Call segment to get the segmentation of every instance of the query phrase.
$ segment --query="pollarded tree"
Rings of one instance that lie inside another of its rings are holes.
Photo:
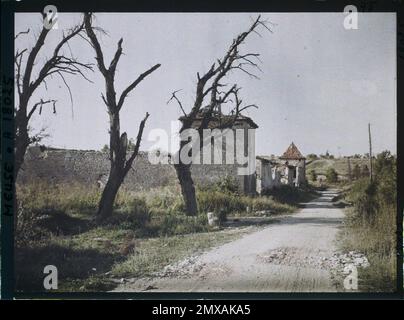
[[[118,40],[117,49],[113,58],[108,67],[106,65],[104,59],[104,55],[92,25],[92,13],[84,13],[84,20],[85,27],[89,41],[95,51],[98,68],[103,76],[105,81],[105,94],[101,94],[102,99],[107,107],[109,116],[109,130],[110,140],[109,145],[110,167],[109,176],[101,197],[97,214],[97,220],[102,220],[108,217],[112,214],[113,206],[118,191],[139,152],[140,144],[146,122],[149,115],[147,112],[139,127],[136,142],[132,148],[128,148],[128,140],[126,132],[120,133],[120,112],[124,104],[127,95],[134,89],[150,74],[160,67],[160,64],[156,64],[151,68],[138,76],[136,80],[129,84],[127,88],[123,90],[118,99],[116,98],[115,81],[115,74],[117,65],[122,54],[122,47],[123,39]]]
[[[239,48],[250,34],[255,33],[259,35],[257,28],[262,27],[270,32],[269,21],[263,21],[259,15],[247,31],[241,33],[234,39],[224,56],[211,66],[209,70],[203,75],[197,74],[196,94],[194,103],[192,109],[187,114],[180,100],[175,94],[179,91],[175,91],[169,101],[176,101],[182,112],[180,134],[186,130],[192,128],[197,129],[201,135],[203,129],[207,128],[214,115],[222,116],[221,107],[222,104],[233,103],[233,108],[230,114],[226,116],[221,128],[230,128],[242,111],[250,107],[257,107],[254,105],[242,105],[242,101],[239,96],[240,89],[237,84],[232,85],[229,89],[225,89],[227,85],[223,82],[232,71],[241,71],[254,78],[258,78],[250,68],[260,70],[258,63],[260,62],[258,53],[250,53],[240,54]],[[197,215],[197,204],[194,185],[191,173],[191,163],[184,163],[179,155],[175,165],[175,167],[185,205],[186,215]],[[203,116],[197,128],[193,128],[196,119],[203,109]],[[181,140],[178,156],[189,141]]]

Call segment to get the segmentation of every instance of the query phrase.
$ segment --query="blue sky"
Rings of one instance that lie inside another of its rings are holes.
[[[245,114],[253,118],[259,126],[256,133],[257,155],[282,154],[293,140],[303,154],[332,152],[336,156],[368,152],[367,123],[372,123],[373,145],[375,153],[387,149],[396,153],[396,18],[394,13],[360,13],[358,21],[358,30],[345,30],[343,26],[344,15],[340,13],[271,13],[261,15],[275,24],[272,33],[261,31],[262,37],[252,34],[241,48],[241,52],[258,52],[262,61],[260,80],[253,79],[242,73],[233,73],[229,78],[228,83],[238,83],[242,88],[241,94],[245,102],[257,104],[259,109],[249,109]],[[182,114],[176,104],[166,105],[172,91],[182,89],[179,95],[187,111],[191,108],[195,94],[196,72],[205,72],[217,58],[222,56],[234,37],[249,26],[256,14],[221,14],[180,14],[97,13],[95,23],[107,31],[109,35],[99,35],[108,63],[112,57],[118,40],[122,36],[124,53],[118,65],[116,80],[118,94],[143,71],[158,63],[163,65],[133,91],[126,101],[121,114],[121,130],[127,132],[129,137],[136,137],[138,125],[147,110],[150,114],[142,145],[144,150],[154,143],[147,141],[148,132],[154,128],[162,128],[170,132],[170,123]],[[73,109],[64,83],[56,77],[48,83],[48,91],[42,86],[31,100],[33,104],[41,98],[58,99],[56,115],[45,108],[41,115],[36,114],[31,124],[33,132],[45,127],[50,137],[43,142],[52,146],[79,149],[99,149],[108,142],[108,116],[101,98],[104,82],[99,70],[89,74],[94,83],[89,83],[80,78],[67,77],[73,96]],[[40,13],[16,13],[15,32],[31,29],[31,34],[17,38],[16,48],[31,47],[42,25]],[[51,54],[48,49],[61,37],[62,33],[80,21],[80,14],[59,13],[59,29],[50,32],[48,41],[39,56],[38,64]],[[83,61],[93,62],[94,52],[83,39],[77,38],[70,43],[70,51]]]

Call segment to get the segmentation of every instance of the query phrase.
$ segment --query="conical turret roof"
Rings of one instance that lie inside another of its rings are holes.
[[[293,142],[292,142],[285,152],[284,153],[280,158],[281,159],[298,160],[305,159],[305,158],[301,153]]]

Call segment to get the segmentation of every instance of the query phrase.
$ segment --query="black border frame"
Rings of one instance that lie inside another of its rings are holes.
[[[403,192],[404,170],[401,159],[404,140],[399,140],[404,132],[399,125],[402,118],[403,98],[398,88],[404,88],[402,73],[404,54],[404,31],[403,10],[401,0],[364,0],[358,1],[306,0],[293,1],[287,0],[274,2],[254,0],[245,1],[239,0],[234,0],[228,3],[224,2],[205,1],[194,2],[183,0],[172,1],[139,0],[135,2],[119,0],[109,1],[105,0],[67,1],[55,0],[51,1],[32,0],[19,2],[11,1],[2,1],[1,24],[2,33],[1,42],[1,157],[1,294],[1,299],[160,299],[164,300],[177,299],[276,299],[403,299],[403,200],[400,196]],[[46,4],[53,4],[57,6],[59,12],[82,12],[86,11],[101,12],[342,12],[344,7],[349,4],[355,5],[359,12],[396,12],[397,30],[397,196],[397,291],[393,293],[272,293],[201,292],[197,293],[151,292],[147,293],[143,292],[126,293],[122,292],[111,293],[105,292],[69,292],[63,293],[55,292],[31,292],[23,293],[14,291],[14,245],[13,200],[9,196],[14,194],[14,189],[10,187],[10,182],[13,178],[14,148],[14,121],[10,113],[13,114],[14,100],[14,12],[41,12]]]

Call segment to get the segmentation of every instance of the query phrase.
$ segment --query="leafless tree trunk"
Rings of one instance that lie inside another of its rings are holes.
[[[30,107],[30,101],[33,94],[43,83],[47,89],[46,81],[54,76],[59,76],[67,87],[70,94],[70,89],[65,78],[66,74],[75,75],[79,75],[89,81],[83,72],[85,70],[92,70],[92,64],[87,64],[79,62],[76,58],[67,56],[61,53],[62,48],[74,37],[84,31],[84,23],[71,29],[68,34],[64,36],[56,46],[51,57],[45,61],[36,78],[32,75],[34,66],[39,63],[37,57],[44,44],[48,34],[51,30],[43,27],[35,44],[30,51],[26,48],[21,51],[17,50],[15,56],[16,78],[16,85],[18,96],[18,102],[15,109],[15,166],[14,168],[16,180],[23,163],[25,154],[29,145],[40,140],[42,136],[30,136],[29,131],[29,123],[33,114],[38,110],[41,114],[43,106],[49,104],[53,106],[53,112],[56,113],[56,100],[50,99],[41,99]],[[20,32],[15,37],[15,41],[18,37],[30,32],[29,28],[27,31]],[[23,56],[27,54],[27,59]],[[15,221],[17,224],[17,214]]]
[[[126,132],[120,133],[120,111],[128,94],[141,82],[150,74],[160,67],[160,64],[156,64],[151,68],[143,73],[123,91],[117,101],[114,83],[115,79],[115,73],[118,62],[122,54],[122,37],[118,42],[116,52],[108,68],[105,65],[103,52],[92,25],[92,13],[84,13],[84,22],[86,31],[91,44],[95,51],[97,63],[99,69],[105,80],[105,95],[101,94],[103,100],[107,107],[109,116],[110,128],[109,132],[110,136],[109,150],[110,154],[110,164],[111,162],[109,177],[102,194],[97,214],[97,220],[102,220],[108,217],[112,214],[113,206],[117,193],[125,177],[132,166],[133,162],[138,154],[143,131],[149,114],[147,112],[140,124],[134,149],[131,154],[128,151],[128,141]]]
[[[187,129],[194,128],[198,130],[201,134],[203,129],[206,129],[215,111],[220,111],[219,116],[221,113],[221,105],[228,103],[232,103],[234,107],[231,112],[229,120],[223,122],[220,128],[226,128],[231,127],[242,111],[250,107],[256,107],[256,105],[248,105],[241,107],[242,101],[239,97],[239,92],[240,88],[235,84],[226,90],[227,85],[221,82],[232,70],[239,70],[254,78],[259,78],[249,68],[261,70],[259,67],[259,54],[253,53],[239,54],[239,47],[251,33],[259,34],[256,30],[260,27],[272,32],[268,26],[270,22],[261,20],[259,15],[248,30],[238,35],[233,41],[225,55],[215,63],[211,67],[202,77],[197,73],[196,95],[194,104],[190,112],[186,113],[181,102],[176,95],[177,91],[173,92],[171,99],[168,102],[175,100],[178,104],[183,113],[182,122],[180,133]],[[191,174],[191,164],[184,164],[178,156],[178,162],[175,166],[176,172],[181,186],[181,190],[185,205],[187,215],[197,215],[197,204],[194,185]],[[202,121],[197,128],[193,127],[195,120],[202,108],[204,109]],[[187,142],[181,141],[179,154]],[[206,99],[209,94],[211,99]],[[205,100],[208,100],[204,106]]]

